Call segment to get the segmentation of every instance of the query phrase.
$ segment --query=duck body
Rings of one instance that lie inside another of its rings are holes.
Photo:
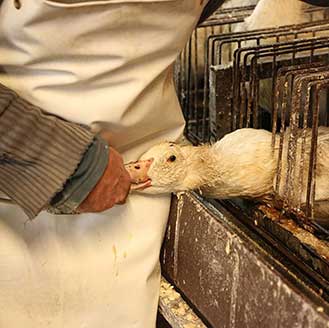
[[[135,163],[152,163],[143,169],[138,165],[140,171],[138,174],[130,163],[127,168],[131,175],[135,177],[139,174],[143,177],[147,176],[148,184],[146,188],[144,179],[132,179],[136,184],[136,189],[140,192],[154,194],[195,190],[200,190],[204,196],[219,199],[241,198],[263,200],[267,201],[273,197],[276,183],[280,136],[276,136],[275,146],[272,148],[272,134],[266,130],[246,128],[237,130],[228,134],[213,145],[204,145],[196,147],[191,145],[183,146],[172,143],[163,143],[153,147],[142,156],[141,160]],[[315,217],[329,217],[329,128],[319,127],[317,158],[315,204]],[[309,159],[311,140],[311,131],[308,130],[305,140],[305,158],[302,173],[301,168],[302,155],[301,157],[302,134],[301,130],[297,141],[296,164],[293,173],[292,190],[297,195],[292,195],[292,202],[304,206],[306,202],[307,185],[309,168]],[[288,143],[290,131],[288,129],[284,137],[282,164],[282,175],[279,185],[277,196],[285,200],[286,194]],[[303,176],[301,186],[299,175]],[[139,184],[143,188],[138,188]]]
[[[303,23],[307,21],[307,16],[305,15],[303,10],[305,6],[303,2],[299,0],[260,0],[251,15],[245,19],[244,29],[249,31],[254,30],[268,28],[273,28],[282,26],[287,25],[291,25]]]
[[[219,141],[209,148],[209,157],[212,158],[210,171],[217,172],[213,176],[211,180],[206,181],[205,185],[201,188],[205,195],[214,198],[222,199],[238,197],[247,198],[258,198],[272,193],[273,179],[276,168],[276,161],[271,149],[271,133],[264,130],[250,129],[249,128],[237,130],[227,135]]]

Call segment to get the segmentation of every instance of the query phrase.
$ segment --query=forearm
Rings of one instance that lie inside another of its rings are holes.
[[[84,154],[94,139],[94,135],[86,128],[45,113],[21,98],[14,92],[0,84],[0,191],[4,192],[8,197],[21,206],[29,218],[33,218],[43,209],[47,206],[56,193],[62,190],[64,185],[68,179],[76,170]]]

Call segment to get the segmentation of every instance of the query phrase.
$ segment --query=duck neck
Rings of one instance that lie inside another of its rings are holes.
[[[305,22],[306,18],[303,12],[304,5],[302,1],[298,0],[260,0],[252,14],[246,20],[249,29],[260,29],[264,28],[277,27],[287,25],[299,24]]]
[[[183,189],[193,190],[202,189],[208,185],[212,175],[211,172],[213,172],[214,160],[211,153],[211,147],[208,145],[204,145],[200,146],[188,146],[184,147],[185,156],[186,160],[187,173],[183,183],[184,184]]]

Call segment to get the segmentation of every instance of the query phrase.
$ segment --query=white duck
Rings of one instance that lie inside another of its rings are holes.
[[[168,142],[154,146],[142,156],[140,161],[127,164],[126,167],[132,178],[133,185],[132,189],[145,193],[156,194],[195,190],[200,190],[202,194],[210,198],[225,199],[237,197],[264,200],[273,196],[277,167],[279,137],[277,137],[276,144],[273,152],[271,144],[272,135],[269,131],[253,129],[240,129],[227,135],[212,146],[206,145],[195,147],[190,145],[184,146]],[[320,127],[318,140],[316,182],[316,199],[318,206],[315,206],[315,217],[329,218],[329,177],[329,128]],[[306,163],[304,170],[304,183],[302,187],[302,203],[306,203],[306,196],[308,167]],[[288,142],[285,140],[283,150],[283,171],[286,171]],[[284,185],[286,174],[283,173],[279,191],[280,198],[284,196]],[[310,131],[305,143],[308,154],[310,149]],[[297,160],[300,161],[300,150],[297,154]],[[297,142],[301,144],[301,137]]]
[[[300,0],[260,0],[252,13],[245,21],[243,30],[252,30],[277,27],[287,25],[291,25],[303,23],[307,21],[308,19],[304,12],[305,4]]]

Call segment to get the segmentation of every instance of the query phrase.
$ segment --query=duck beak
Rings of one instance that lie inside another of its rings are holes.
[[[148,171],[154,159],[153,158],[146,160],[142,160],[125,164],[125,167],[129,174],[131,178],[131,190],[142,190],[144,189],[152,186],[152,182],[148,175]]]

